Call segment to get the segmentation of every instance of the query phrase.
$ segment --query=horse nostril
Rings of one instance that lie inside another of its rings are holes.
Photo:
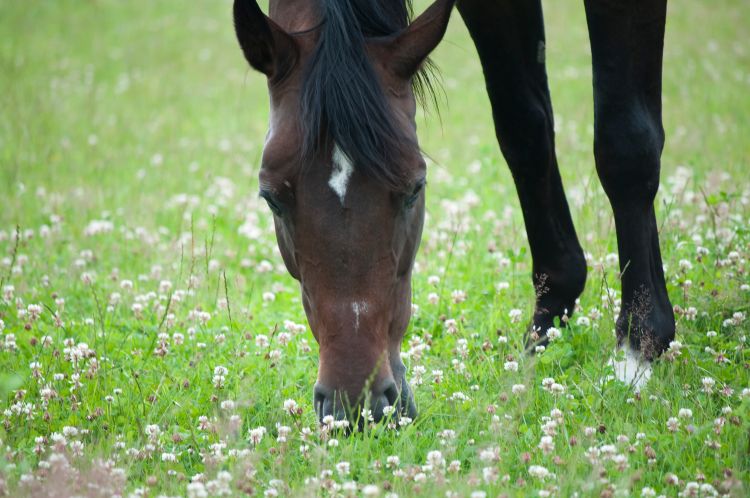
[[[370,406],[374,421],[376,422],[380,421],[383,417],[389,415],[394,412],[386,410],[388,406],[392,410],[398,410],[398,406],[399,392],[394,382],[390,381],[381,392],[374,391]]]
[[[394,406],[395,407],[399,399],[400,394],[394,381],[388,385],[389,386],[385,389],[384,394],[390,406]]]
[[[317,382],[314,388],[314,409],[320,421],[327,415],[333,415],[334,410],[333,399],[333,390]]]

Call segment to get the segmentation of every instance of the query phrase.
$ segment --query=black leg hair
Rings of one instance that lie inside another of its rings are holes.
[[[586,263],[574,228],[559,172],[555,151],[553,114],[545,66],[545,36],[541,0],[459,0],[458,8],[470,32],[479,54],[492,107],[496,133],[503,154],[511,170],[521,204],[533,261],[533,279],[537,295],[532,327],[541,335],[537,343],[544,344],[546,330],[553,325],[553,317],[571,316],[577,298],[583,290],[586,278]],[[534,344],[536,337],[533,331],[527,343]]]
[[[621,345],[627,341],[631,347],[642,352],[646,358],[652,359],[667,348],[675,333],[674,316],[666,289],[654,209],[654,199],[659,186],[660,158],[664,142],[661,112],[662,57],[666,14],[666,0],[584,0],[592,53],[595,114],[594,154],[598,174],[613,209],[617,236],[622,282],[622,304],[617,326],[618,341]]]

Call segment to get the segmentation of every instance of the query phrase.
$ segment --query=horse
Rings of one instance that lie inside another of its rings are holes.
[[[260,194],[272,212],[279,250],[290,275],[300,282],[303,306],[312,332],[319,345],[319,364],[313,399],[318,418],[350,419],[361,411],[373,422],[391,415],[415,418],[416,408],[399,352],[411,312],[411,274],[423,227],[427,168],[416,135],[415,115],[418,100],[430,94],[429,55],[442,39],[455,6],[468,28],[482,65],[499,147],[512,173],[521,206],[531,252],[536,304],[526,340],[530,346],[547,343],[546,332],[561,319],[567,321],[586,282],[587,266],[571,217],[556,159],[552,108],[545,65],[545,34],[541,0],[436,0],[421,14],[413,19],[411,0],[270,0],[269,15],[264,14],[255,0],[234,0],[233,12],[236,37],[249,65],[266,76],[270,101],[270,116],[259,175]],[[594,156],[597,173],[613,210],[621,271],[622,301],[616,324],[617,346],[625,350],[627,364],[648,365],[667,349],[675,334],[675,319],[666,288],[654,208],[664,139],[661,104],[662,59],[667,0],[584,0],[592,57],[594,112]]]

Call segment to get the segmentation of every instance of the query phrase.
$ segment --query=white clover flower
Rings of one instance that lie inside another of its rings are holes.
[[[265,292],[262,294],[262,298],[264,302],[271,302],[275,301],[276,297],[276,295],[272,292]]]
[[[261,260],[256,267],[256,271],[259,273],[267,273],[272,271],[273,267],[272,263],[267,260]]]
[[[442,370],[436,369],[432,370],[433,382],[436,384],[440,384],[443,380],[444,375]]]
[[[293,414],[297,411],[299,407],[297,402],[293,399],[288,399],[284,401],[283,406],[283,410],[288,413]]]
[[[339,475],[342,476],[348,475],[350,472],[350,463],[346,461],[341,461],[335,465],[336,470]]]
[[[688,260],[684,259],[681,259],[678,264],[679,268],[684,271],[687,271],[692,269],[693,267],[692,263]]]
[[[374,422],[374,418],[372,412],[372,410],[366,408],[362,408],[361,415],[364,421],[369,422]]]
[[[439,450],[433,450],[428,452],[426,460],[428,464],[432,466],[433,469],[439,469],[445,467],[446,462],[444,457]]]
[[[401,416],[403,417],[399,417],[398,421],[398,425],[402,427],[406,426],[412,423],[413,419],[409,417]]]
[[[549,327],[551,328],[547,329],[546,335],[549,340],[550,341],[554,341],[560,338],[562,334],[562,333],[558,328],[554,327]]]
[[[145,427],[145,432],[149,437],[149,438],[153,440],[157,438],[161,434],[161,430],[158,424],[150,424]]]
[[[551,475],[549,471],[546,467],[538,465],[531,465],[528,470],[528,471],[531,476],[541,480],[545,479]]]
[[[667,473],[665,477],[665,481],[667,484],[675,486],[679,484],[679,477],[676,475],[672,473]]]
[[[167,293],[172,289],[173,285],[171,281],[167,280],[161,280],[159,284],[159,292],[166,294]]]
[[[675,432],[679,429],[680,423],[678,419],[674,417],[670,417],[667,421],[666,423],[667,429],[671,432]]]
[[[514,361],[508,361],[504,363],[504,370],[508,371],[517,372],[519,367],[518,362]]]
[[[277,339],[279,343],[283,346],[285,346],[289,344],[291,340],[291,334],[287,332],[281,332],[277,335]]]
[[[34,321],[38,319],[41,314],[43,310],[42,306],[37,304],[29,304],[27,307],[27,313],[30,321]]]
[[[82,456],[83,454],[84,447],[84,443],[80,441],[74,441],[70,442],[69,447],[74,456]]]
[[[286,442],[292,430],[290,427],[277,423],[276,426],[278,434],[277,438],[277,442],[284,443]]]
[[[193,481],[187,485],[187,494],[188,498],[208,498],[208,493],[203,483],[199,481]]]
[[[691,409],[685,408],[680,408],[678,412],[678,417],[680,418],[684,418],[689,419],[693,417],[693,413]]]
[[[458,330],[457,321],[454,319],[448,319],[444,321],[444,326],[445,328],[447,333],[452,335],[456,333]]]
[[[257,446],[260,443],[267,431],[265,427],[259,425],[259,427],[249,430],[248,435],[249,435],[249,439],[252,444]]]
[[[379,495],[380,493],[380,489],[378,486],[371,484],[367,484],[369,485],[365,485],[362,489],[362,495],[366,497],[374,497]]]
[[[480,451],[479,455],[479,459],[484,462],[496,462],[500,460],[500,447],[490,447],[492,448],[487,448]]]
[[[550,436],[555,436],[557,433],[557,429],[558,423],[554,420],[547,420],[541,427],[545,435]]]
[[[542,450],[545,455],[550,453],[554,451],[555,447],[554,441],[551,436],[546,435],[541,437],[540,443],[538,444],[538,448]]]
[[[559,383],[555,383],[550,387],[550,391],[554,394],[562,394],[566,391],[566,387],[563,385]]]
[[[452,301],[457,304],[464,302],[467,298],[467,295],[465,291],[458,289],[451,292]]]

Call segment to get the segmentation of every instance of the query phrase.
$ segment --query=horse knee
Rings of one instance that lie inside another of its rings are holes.
[[[594,152],[597,170],[604,189],[610,200],[614,204],[641,200],[649,203],[653,202],[659,187],[660,157],[664,142],[664,135],[661,123],[645,110],[638,109],[636,105],[634,109],[620,108],[612,112],[598,111],[595,127]]]
[[[554,155],[554,141],[552,116],[540,102],[527,101],[522,105],[514,106],[495,118],[496,131],[502,152],[516,181],[537,181],[545,177],[552,170]]]

